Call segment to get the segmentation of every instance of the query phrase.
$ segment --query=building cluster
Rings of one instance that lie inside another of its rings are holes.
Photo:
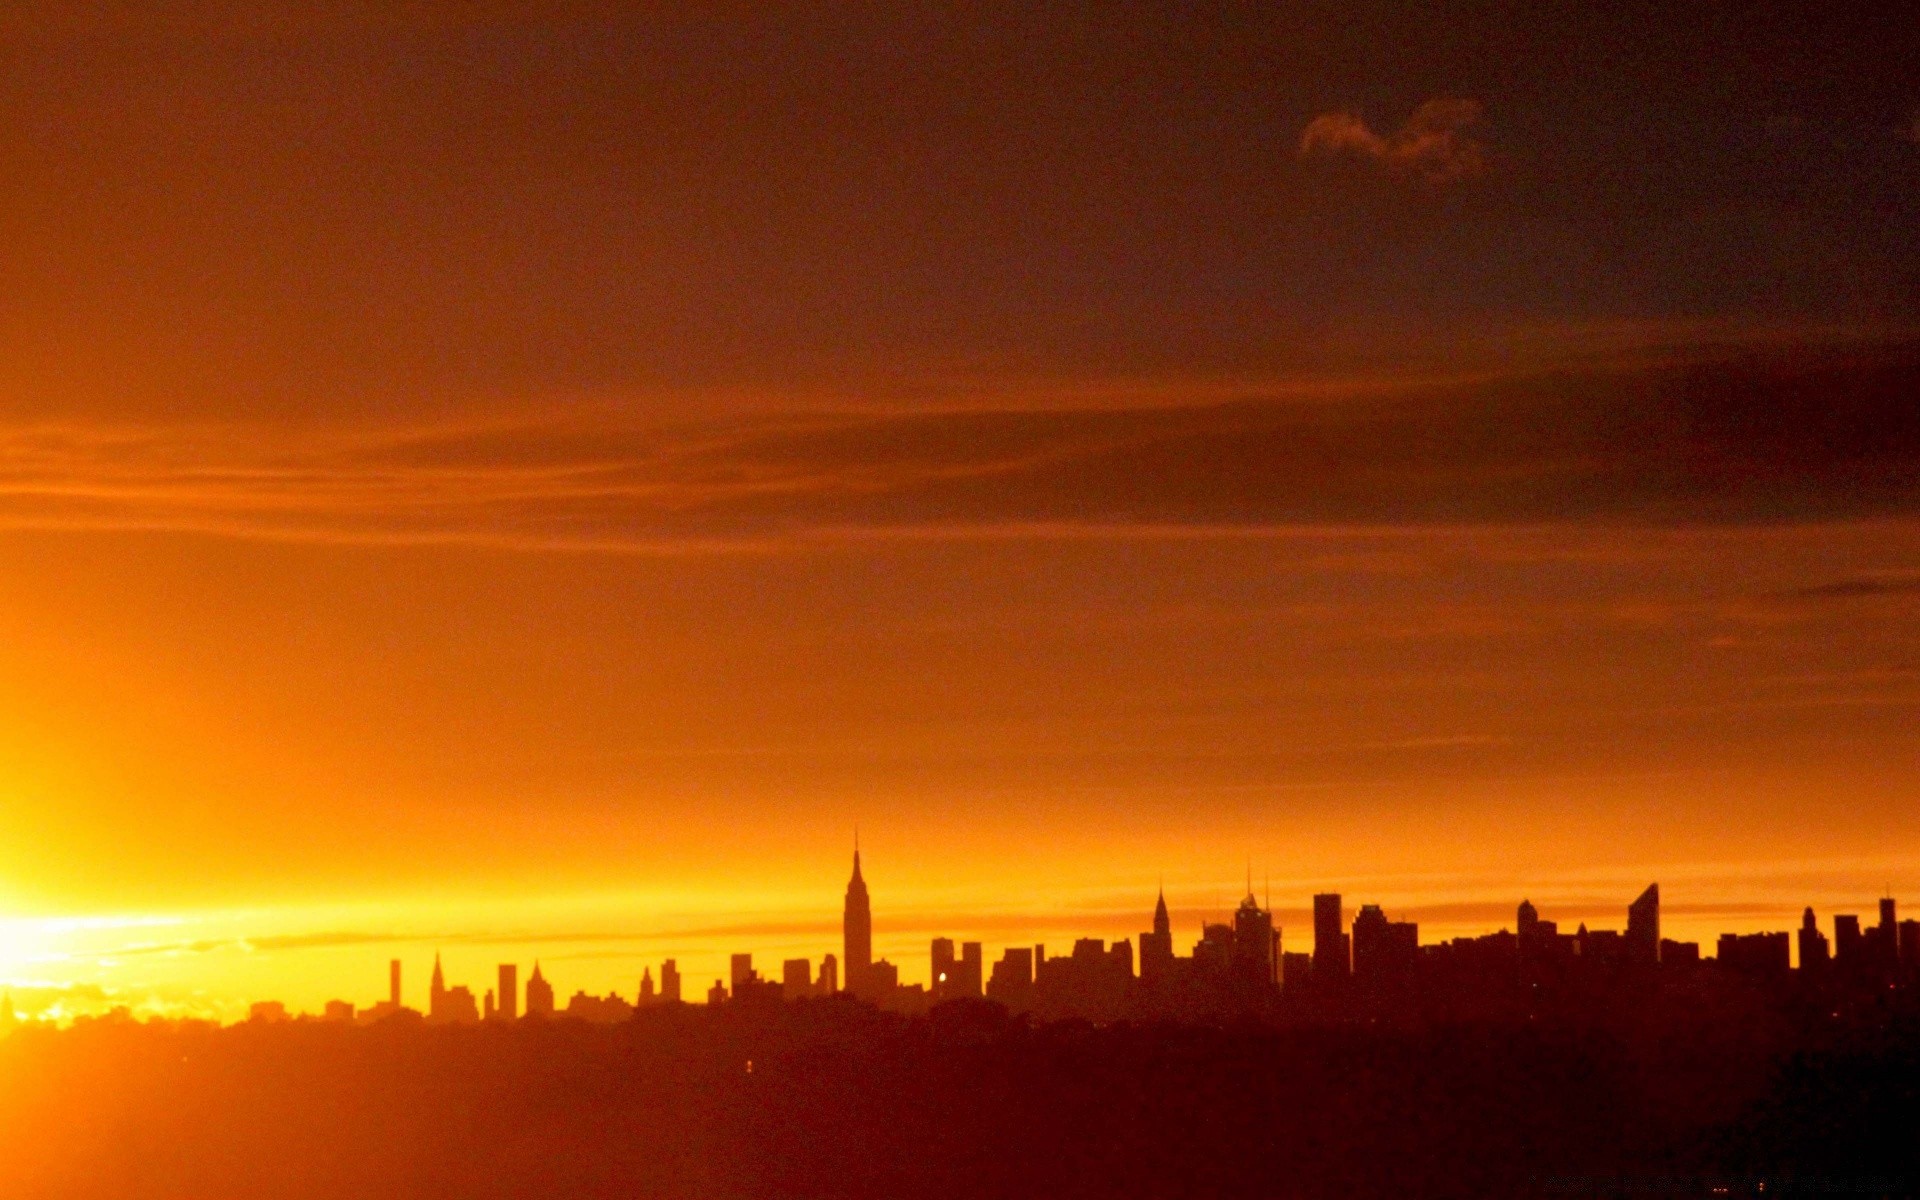
[[[1311,951],[1287,951],[1272,912],[1249,891],[1228,920],[1204,923],[1188,954],[1179,954],[1163,892],[1156,902],[1151,928],[1132,940],[1077,939],[1067,953],[1049,955],[1044,944],[1006,946],[989,968],[982,943],[932,938],[927,984],[903,984],[897,965],[873,956],[871,903],[857,848],[843,907],[843,955],[784,960],[778,979],[761,977],[749,953],[732,954],[728,979],[716,979],[705,995],[709,1005],[767,1005],[844,994],[896,1012],[916,1013],[946,1001],[984,998],[1042,1018],[1205,1017],[1239,1012],[1328,1011],[1453,997],[1546,993],[1624,979],[1680,976],[1689,970],[1757,981],[1796,979],[1825,986],[1866,988],[1920,977],[1920,920],[1897,921],[1894,899],[1880,900],[1877,925],[1863,926],[1857,914],[1834,915],[1830,940],[1808,907],[1799,931],[1721,935],[1710,958],[1698,944],[1661,937],[1659,886],[1650,884],[1626,909],[1624,930],[1578,928],[1568,933],[1522,900],[1513,929],[1422,945],[1416,922],[1391,919],[1379,905],[1364,904],[1351,916],[1337,892],[1314,896]],[[597,1022],[626,1021],[640,1008],[682,1001],[682,981],[675,959],[644,971],[635,998],[578,992],[561,1008],[537,961],[522,987],[517,964],[500,964],[495,985],[477,998],[466,985],[448,986],[436,955],[424,1018],[428,1023],[465,1023],[565,1016]],[[326,1005],[324,1020],[373,1022],[403,1012],[400,960],[391,961],[388,998],[362,1011],[342,1000]],[[255,1021],[286,1020],[283,1006],[271,1000],[252,1006]]]
[[[522,987],[517,964],[508,963],[497,966],[496,986],[486,990],[478,1002],[469,986],[447,986],[442,965],[436,954],[425,1013],[406,1007],[402,1001],[402,960],[390,960],[387,999],[360,1010],[345,1000],[328,1001],[321,1016],[326,1021],[371,1023],[402,1014],[413,1014],[431,1024],[445,1024],[511,1021],[523,1016],[538,1018],[567,1017],[608,1024],[629,1019],[637,1009],[664,1003],[678,1003],[682,998],[681,979],[675,959],[663,961],[657,988],[650,966],[644,970],[635,1001],[613,992],[601,997],[577,990],[564,1007],[556,1005],[555,991],[536,961]],[[263,1001],[251,1005],[250,1020],[276,1022],[289,1016],[279,1001]]]
[[[1708,958],[1698,944],[1662,937],[1659,885],[1651,884],[1626,907],[1624,929],[1562,929],[1525,900],[1518,906],[1514,929],[1422,945],[1416,922],[1391,919],[1379,905],[1364,904],[1352,915],[1337,892],[1314,896],[1311,951],[1288,952],[1271,910],[1249,890],[1228,921],[1204,922],[1189,954],[1178,953],[1163,893],[1156,904],[1151,928],[1132,942],[1082,938],[1065,954],[1048,955],[1045,944],[1006,947],[983,977],[983,944],[933,938],[928,985],[902,984],[894,964],[872,958],[870,898],[857,850],[843,914],[846,991],[882,1007],[911,1013],[948,1000],[982,997],[1043,1017],[1211,1016],[1238,1011],[1340,1011],[1449,1000],[1576,993],[1631,979],[1682,978],[1690,971],[1755,981],[1790,979],[1869,989],[1885,982],[1920,978],[1920,920],[1897,921],[1894,899],[1880,901],[1878,925],[1863,929],[1857,915],[1835,915],[1832,948],[1808,908],[1799,937],[1797,973],[1789,933],[1724,934]],[[731,999],[716,985],[713,1002]]]

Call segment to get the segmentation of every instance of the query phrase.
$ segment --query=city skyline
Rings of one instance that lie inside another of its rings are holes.
[[[820,907],[820,888],[834,888],[814,869],[815,889],[758,912],[723,911],[664,918],[646,901],[621,896],[569,909],[542,897],[498,900],[487,908],[455,912],[478,927],[382,931],[368,921],[391,916],[386,910],[323,909],[303,926],[274,928],[245,913],[223,921],[105,917],[94,922],[48,921],[58,933],[35,936],[33,920],[7,921],[12,958],[0,966],[0,988],[11,989],[23,1011],[47,1011],[63,1019],[125,1006],[149,1015],[241,1019],[255,998],[284,996],[296,1010],[320,1011],[344,975],[381,973],[394,952],[427,963],[441,953],[461,979],[483,986],[499,961],[558,963],[568,976],[567,991],[632,993],[641,969],[672,957],[685,964],[688,979],[726,977],[728,956],[749,940],[771,968],[791,957],[839,950],[839,918]],[[1184,928],[1232,918],[1247,868],[1243,865],[1196,884],[1183,872],[1073,892],[1042,911],[1020,912],[988,895],[941,896],[947,903],[929,906],[906,885],[900,900],[876,914],[875,954],[900,964],[904,981],[925,983],[926,942],[939,935],[994,944],[1071,943],[1075,937],[1132,938],[1140,932],[1137,888],[1164,886],[1177,923]],[[1803,907],[1870,914],[1863,873],[1827,868],[1793,872],[1776,881],[1748,884],[1726,866],[1703,871],[1670,870],[1665,921],[1672,934],[1710,946],[1721,933],[1797,929]],[[1320,877],[1273,876],[1275,920],[1299,937],[1312,929],[1312,893],[1332,887],[1376,897],[1391,915],[1416,921],[1426,937],[1468,936],[1512,924],[1514,901],[1486,877],[1442,892],[1431,875]],[[1640,890],[1630,873],[1555,879],[1543,871],[1522,886],[1525,895],[1573,923],[1618,923],[1620,899]],[[1901,892],[1897,871],[1884,868],[1876,892]],[[543,931],[528,921],[528,912],[546,912],[560,928]]]
[[[1722,0],[1662,5],[1326,0],[1198,5],[712,5],[623,0],[0,0],[0,1028],[0,1178],[28,1197],[769,1196],[1520,1196],[1756,1192],[1787,1180],[1903,1195],[1920,1153],[1896,1123],[1919,1068],[1920,680],[1920,25],[1901,5]]]
[[[1135,894],[1164,875],[1175,912],[1232,911],[1249,854],[1287,896],[1363,885],[1390,910],[1468,929],[1523,895],[1595,910],[1659,877],[1698,937],[1776,927],[1872,885],[1920,895],[1920,726],[1920,241],[1915,26],[1894,10],[1466,8],[1450,19],[1383,1],[1114,15],[1029,9],[715,13],[602,3],[105,5],[29,0],[0,15],[0,230],[0,524],[0,979],[78,1012],[114,1002],[226,1014],[277,979],[304,1005],[340,977],[445,948],[451,970],[561,955],[601,994],[641,955],[720,970],[736,928],[783,956],[824,940],[815,900],[854,825],[890,867],[879,954],[927,940],[1131,935]]]
[[[1433,956],[1517,934],[1519,945],[1558,937],[1564,955],[1646,966],[1717,963],[1734,970],[1791,970],[1802,974],[1834,962],[1855,964],[1878,953],[1908,971],[1920,966],[1920,920],[1899,920],[1894,896],[1877,898],[1868,914],[1832,911],[1824,932],[1811,904],[1793,929],[1723,931],[1707,941],[1663,936],[1661,889],[1656,881],[1614,912],[1620,928],[1576,918],[1524,898],[1514,906],[1514,921],[1461,935],[1421,938],[1419,924],[1374,902],[1337,893],[1315,894],[1291,943],[1269,897],[1256,897],[1249,865],[1246,892],[1232,913],[1200,913],[1190,942],[1183,942],[1160,887],[1149,915],[1151,928],[1112,942],[1078,936],[1055,943],[1051,956],[1043,943],[960,941],[951,936],[933,936],[919,961],[873,954],[871,900],[857,847],[842,906],[839,948],[811,957],[760,958],[752,948],[724,950],[728,969],[703,990],[672,957],[643,966],[630,1000],[618,987],[600,996],[584,987],[558,993],[537,958],[519,991],[519,963],[497,962],[494,986],[449,981],[436,949],[424,1004],[407,1004],[403,959],[388,960],[386,999],[370,1005],[335,996],[308,1014],[277,999],[255,998],[247,1006],[250,1020],[322,1015],[329,1020],[379,1020],[405,1011],[437,1023],[475,1022],[519,1015],[571,1016],[597,1022],[625,1020],[649,1004],[675,1001],[718,1003],[761,996],[790,1000],[844,993],[881,1007],[917,1013],[944,1000],[970,996],[1008,1000],[1003,971],[1023,965],[1021,989],[1045,977],[1045,963],[1091,952],[1117,964],[1118,978],[1146,985],[1201,966],[1215,951],[1221,956],[1212,968],[1221,978],[1268,986],[1277,995],[1311,978],[1323,989],[1336,979],[1343,987],[1390,972],[1389,962],[1439,961]],[[1004,950],[999,961],[982,949]],[[17,1013],[9,995],[8,1020]]]

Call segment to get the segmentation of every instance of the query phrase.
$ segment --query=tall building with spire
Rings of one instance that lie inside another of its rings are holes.
[[[1274,927],[1270,911],[1261,908],[1249,885],[1249,890],[1234,914],[1234,936],[1231,962],[1235,974],[1250,983],[1268,986],[1277,986],[1278,931]]]
[[[528,1016],[551,1016],[554,1010],[554,993],[551,985],[544,977],[537,959],[525,987],[525,1008]]]
[[[431,977],[429,999],[429,1015],[436,1015],[444,1012],[446,1000],[446,989],[440,956],[437,952]]]
[[[852,876],[846,891],[843,916],[845,990],[857,996],[869,996],[871,991],[869,975],[872,962],[871,917],[868,891],[861,872],[860,854],[856,837]]]
[[[1174,952],[1169,915],[1162,886],[1157,900],[1152,931],[1140,935],[1140,976],[1143,981],[1154,982],[1171,976],[1174,969]]]

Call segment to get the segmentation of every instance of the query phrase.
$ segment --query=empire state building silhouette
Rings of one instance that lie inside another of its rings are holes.
[[[846,891],[843,916],[845,979],[846,990],[856,996],[866,996],[869,992],[872,957],[870,904],[867,888],[861,874],[860,856],[856,837],[852,876]]]

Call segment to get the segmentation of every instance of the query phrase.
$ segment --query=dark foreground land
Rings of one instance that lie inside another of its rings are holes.
[[[1816,1014],[1765,1012],[1735,1022],[1677,1011],[1573,1023],[1532,1020],[1409,1028],[1024,1024],[990,1003],[957,1003],[909,1020],[836,999],[750,1009],[654,1008],[619,1026],[553,1021],[439,1028],[396,1019],[369,1027],[303,1022],[221,1028],[98,1021],[64,1031],[24,1029],[0,1044],[0,1175],[7,1197],[1252,1196],[1312,1197],[1716,1194],[1909,1195],[1920,1177],[1920,1022],[1903,1010],[1840,1023]]]

